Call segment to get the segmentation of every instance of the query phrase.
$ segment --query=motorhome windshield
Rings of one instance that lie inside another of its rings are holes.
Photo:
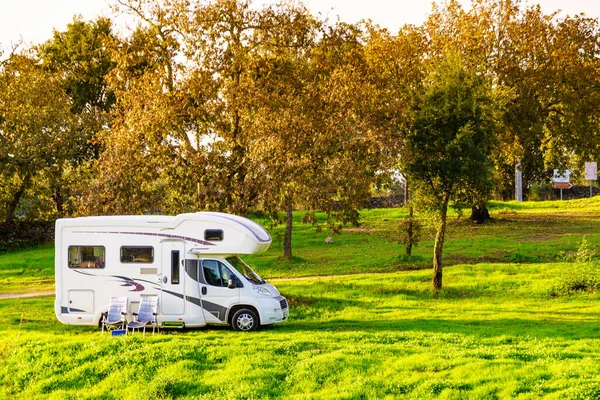
[[[231,257],[226,259],[231,265],[235,267],[237,271],[241,273],[247,279],[252,283],[257,284],[261,284],[266,282],[257,274],[246,264],[238,257]]]

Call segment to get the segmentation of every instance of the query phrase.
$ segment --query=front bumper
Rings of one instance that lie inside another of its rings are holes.
[[[259,300],[260,310],[261,325],[268,325],[276,323],[283,322],[287,320],[289,316],[289,309],[287,300],[284,296],[280,296],[275,298],[267,298]]]

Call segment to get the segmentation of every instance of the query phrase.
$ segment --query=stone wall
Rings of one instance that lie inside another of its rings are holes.
[[[570,189],[563,189],[563,194],[562,196],[563,200],[567,200],[585,198],[590,198],[590,190],[589,186],[574,186]],[[600,189],[596,188],[597,187],[592,187],[592,192],[593,196],[600,194]],[[556,199],[560,199],[560,189],[553,189]]]
[[[394,195],[392,196],[388,196],[372,197],[368,199],[365,203],[365,208],[369,209],[376,208],[393,208],[402,206],[404,203],[404,195]]]

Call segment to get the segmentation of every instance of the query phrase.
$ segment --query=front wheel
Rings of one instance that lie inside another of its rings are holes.
[[[259,322],[257,314],[253,311],[249,309],[240,309],[233,315],[232,322],[232,326],[235,331],[254,331],[258,328]]]

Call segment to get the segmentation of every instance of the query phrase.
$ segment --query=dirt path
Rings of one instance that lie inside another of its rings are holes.
[[[34,297],[39,297],[53,295],[57,292],[53,291],[34,292],[26,293],[8,293],[0,294],[0,300],[9,299],[29,298]],[[348,276],[346,275],[330,275],[326,276],[308,276],[304,277],[284,278],[277,278],[269,279],[268,282],[275,281],[291,281],[305,279],[330,279],[342,276]]]
[[[349,274],[329,275],[316,275],[296,277],[282,278],[267,278],[266,281],[270,283],[270,282],[289,281],[293,281],[307,279],[333,279],[338,278],[349,277],[357,275],[366,274],[364,273],[353,273]],[[385,274],[391,272],[369,272],[369,274]]]
[[[53,291],[36,292],[30,293],[10,293],[0,294],[0,300],[5,299],[16,299],[20,298],[39,297],[52,295],[56,294],[55,293],[54,289]]]
[[[293,281],[307,279],[330,279],[341,278],[360,274],[342,274],[340,275],[320,275],[296,277],[284,278],[272,278],[267,280],[267,282],[278,282]],[[25,293],[10,293],[0,294],[0,300],[7,299],[15,299],[22,298],[39,297],[52,295],[56,294],[54,290],[52,291],[35,292]],[[371,272],[374,273],[389,273],[387,272]]]

